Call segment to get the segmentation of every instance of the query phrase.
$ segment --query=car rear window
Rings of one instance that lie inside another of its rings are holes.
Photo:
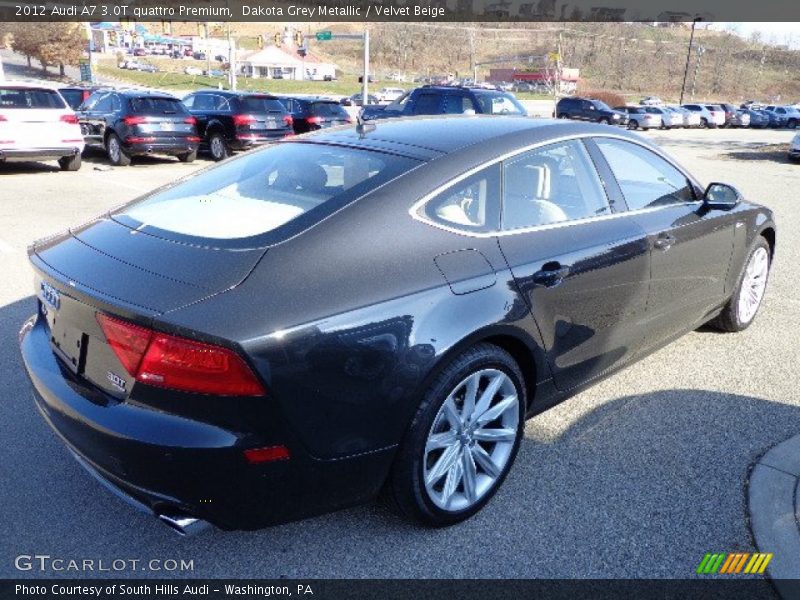
[[[281,113],[286,112],[286,108],[277,98],[266,96],[253,95],[240,97],[241,109],[249,113]]]
[[[84,90],[78,89],[63,89],[59,90],[62,96],[67,102],[71,108],[76,109],[83,102],[84,98]]]
[[[283,236],[281,230],[295,232],[313,224],[342,206],[416,166],[418,162],[408,158],[371,151],[320,144],[298,143],[280,143],[243,155],[127,206],[113,216],[138,230],[177,241],[201,240],[223,246],[231,246],[225,242],[248,239],[246,243],[233,243],[235,247],[260,245],[254,238],[272,233],[277,240]]]
[[[349,114],[340,104],[333,102],[317,102],[312,104],[311,108],[313,113],[320,116],[340,118],[349,118]]]
[[[139,97],[131,99],[131,108],[134,113],[155,115],[162,114],[187,113],[186,109],[180,100],[171,98],[159,97]]]
[[[526,115],[527,113],[523,106],[511,95],[506,93],[477,93],[476,97],[481,106],[484,113],[491,114],[516,115]]]
[[[47,89],[8,87],[0,87],[0,109],[62,109],[66,108],[64,101],[56,91]]]

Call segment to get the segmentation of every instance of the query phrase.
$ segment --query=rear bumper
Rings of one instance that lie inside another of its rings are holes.
[[[39,148],[0,148],[0,161],[19,161],[42,160],[52,160],[59,159],[63,157],[71,157],[82,152],[84,144],[80,143],[72,146]]]
[[[177,513],[205,520],[222,529],[253,529],[317,514],[363,502],[376,494],[383,482],[394,454],[393,448],[333,461],[316,460],[290,444],[291,459],[251,466],[244,458],[243,449],[270,445],[270,441],[254,435],[227,430],[219,426],[112,399],[73,375],[63,367],[51,350],[47,329],[42,319],[33,317],[20,332],[20,344],[23,360],[34,389],[35,404],[45,420],[86,469],[115,493],[140,509],[156,514]]]
[[[294,135],[294,130],[279,131],[263,135],[255,135],[251,137],[244,135],[236,135],[229,143],[229,148],[234,151],[244,151],[283,139],[288,136]]]
[[[175,155],[193,152],[197,150],[200,142],[190,142],[187,140],[173,139],[162,141],[158,140],[151,142],[131,142],[127,140],[123,143],[123,148],[127,154],[133,155],[156,154],[162,154]]]
[[[788,152],[788,156],[792,159],[796,160],[800,159],[800,147],[796,148],[790,148]]]

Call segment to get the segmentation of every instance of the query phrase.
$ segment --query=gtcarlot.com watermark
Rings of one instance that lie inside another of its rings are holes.
[[[194,559],[153,558],[149,559],[124,558],[104,559],[58,557],[44,554],[21,554],[16,557],[14,561],[15,568],[20,571],[26,571],[64,573],[119,572],[140,572],[145,571],[168,572],[181,572],[194,571]]]

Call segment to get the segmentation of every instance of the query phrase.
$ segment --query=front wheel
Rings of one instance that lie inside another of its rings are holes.
[[[762,302],[768,280],[770,265],[770,249],[768,243],[762,236],[754,245],[749,255],[739,279],[735,292],[726,304],[719,316],[710,323],[721,331],[736,332],[744,330],[753,322]]]
[[[523,377],[514,359],[502,349],[490,344],[479,344],[454,359],[431,383],[400,447],[387,486],[390,497],[402,514],[430,526],[444,526],[461,522],[478,512],[491,498],[505,479],[516,456],[523,433],[526,401]]]
[[[113,133],[109,135],[106,145],[108,156],[111,163],[115,166],[129,166],[131,163],[131,158],[122,148],[121,140],[119,138],[116,134]]]
[[[610,125],[610,120],[606,118],[601,118],[598,122],[598,123],[608,125]]]
[[[707,119],[705,118],[701,118],[700,127],[703,128],[707,128],[709,127],[709,123]]]
[[[635,120],[631,120],[628,125],[628,129],[632,130],[636,130],[639,126],[638,122]]]

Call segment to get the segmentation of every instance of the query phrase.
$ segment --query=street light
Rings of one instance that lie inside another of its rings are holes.
[[[689,44],[688,48],[684,74],[680,97],[679,105],[683,104],[686,82],[693,43],[693,39],[697,22],[703,19],[699,17],[693,18],[692,24]]]

